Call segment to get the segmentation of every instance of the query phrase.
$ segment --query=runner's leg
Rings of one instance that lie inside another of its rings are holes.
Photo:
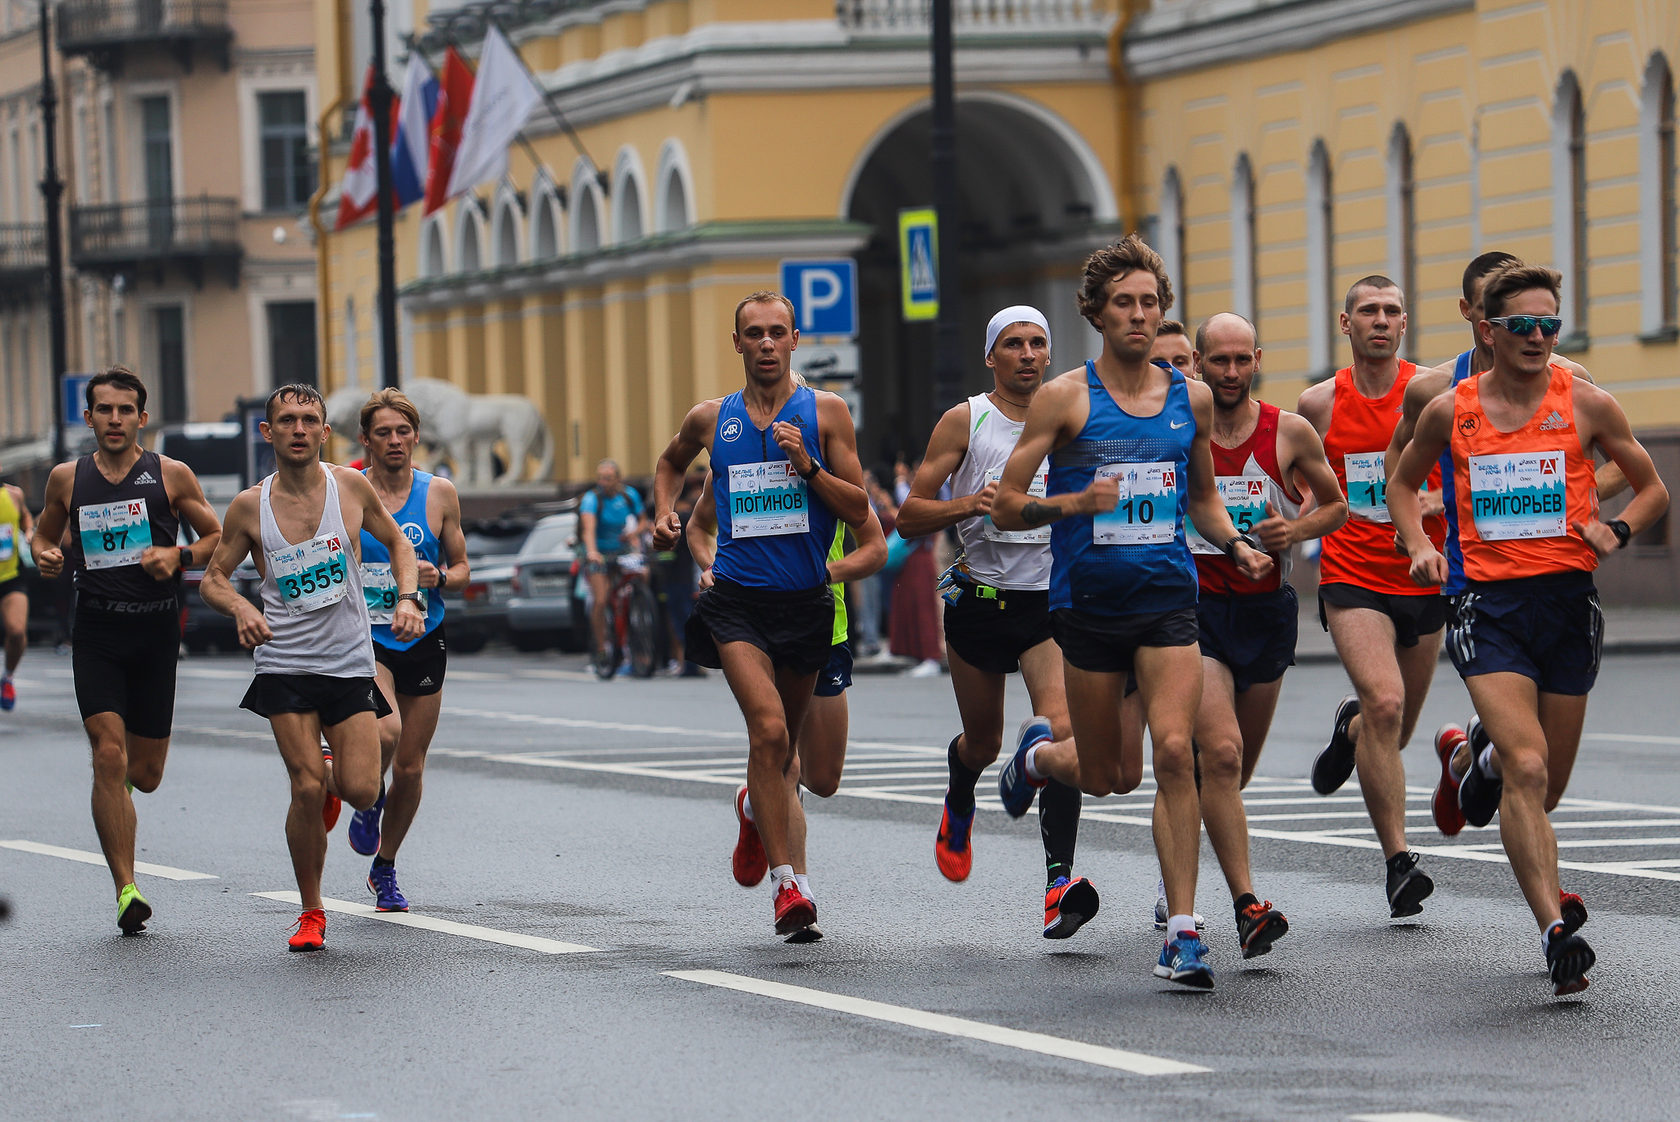
[[[27,635],[28,599],[24,592],[11,592],[0,599],[0,621],[4,628],[5,656],[5,673],[9,678],[14,672],[26,650]]]
[[[112,711],[92,714],[83,722],[91,747],[92,777],[91,811],[94,822],[109,869],[118,890],[133,881],[136,817],[132,799],[125,785],[128,771],[126,736],[121,717]]]
[[[1281,690],[1282,677],[1273,682],[1256,684],[1236,695],[1235,707],[1243,754],[1240,786],[1245,789],[1253,775],[1273,721]]]
[[[378,729],[381,751],[381,777],[391,770],[401,740],[404,728],[405,712],[396,693],[393,672],[386,664],[375,661],[375,679],[391,712],[378,720]]]
[[[1241,781],[1245,751],[1236,711],[1237,697],[1231,668],[1214,658],[1202,657],[1203,688],[1194,731],[1202,778],[1200,792],[1201,812],[1208,837],[1234,900],[1252,891],[1247,822],[1241,794]]]
[[[1157,787],[1153,832],[1172,915],[1193,915],[1201,829],[1200,804],[1195,782],[1192,736],[1202,688],[1200,647],[1192,644],[1178,647],[1139,647],[1136,653],[1136,671],[1144,701],[1153,752],[1153,766]]]
[[[1556,808],[1567,787],[1579,750],[1587,704],[1587,695],[1563,695],[1541,692],[1538,697],[1540,722],[1544,731],[1547,748],[1548,782],[1544,807],[1548,813]]]
[[[427,753],[439,719],[442,696],[441,691],[416,697],[396,694],[396,708],[400,725],[400,736],[392,763],[383,816],[378,857],[393,862],[416,814],[423,794],[423,775]],[[379,721],[382,753],[385,728],[387,718]]]
[[[1406,709],[1405,684],[1396,650],[1396,633],[1391,619],[1374,609],[1324,605],[1333,643],[1358,696],[1361,710],[1349,726],[1356,748],[1356,765],[1366,806],[1386,858],[1406,851],[1404,770],[1399,755],[1401,729]]]
[[[1142,780],[1141,740],[1129,736],[1123,706],[1123,697],[1127,679],[1126,672],[1085,671],[1067,663],[1064,656],[1063,668],[1070,723],[1078,755],[1081,789],[1085,794],[1100,797],[1113,793],[1123,794],[1135,789]]]
[[[276,713],[269,718],[275,739],[290,779],[291,799],[286,819],[286,834],[303,911],[321,908],[320,885],[328,839],[322,818],[322,808],[326,798],[326,766],[320,750],[321,732],[318,714],[308,713]]]
[[[745,720],[749,737],[748,796],[753,808],[753,820],[762,839],[771,868],[791,863],[787,778],[794,760],[792,726],[779,686],[779,673],[772,665],[768,654],[749,643],[737,641],[717,645],[723,672]],[[803,676],[807,699],[814,685],[815,674]]]

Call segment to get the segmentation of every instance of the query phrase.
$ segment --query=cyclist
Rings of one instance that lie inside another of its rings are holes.
[[[603,459],[597,466],[596,486],[584,495],[579,510],[579,539],[584,548],[592,602],[591,618],[595,650],[602,650],[607,643],[606,610],[612,583],[610,570],[625,551],[643,510],[642,498],[636,490],[623,482],[619,465],[611,459]]]

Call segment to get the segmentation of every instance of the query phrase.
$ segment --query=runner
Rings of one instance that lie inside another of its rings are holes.
[[[1037,394],[993,500],[992,521],[1003,530],[1034,529],[1052,523],[1050,597],[1055,638],[1062,652],[1071,727],[1077,747],[1080,787],[1093,796],[1131,789],[1141,781],[1142,753],[1124,738],[1120,705],[1129,671],[1136,674],[1150,731],[1157,788],[1154,833],[1170,910],[1167,935],[1154,973],[1177,983],[1208,990],[1214,982],[1193,919],[1201,818],[1194,773],[1192,733],[1201,690],[1195,609],[1197,582],[1183,527],[1187,512],[1251,580],[1263,578],[1273,566],[1270,558],[1236,532],[1217,492],[1208,443],[1213,416],[1208,387],[1152,365],[1148,359],[1162,315],[1172,304],[1171,286],[1159,255],[1133,235],[1090,256],[1079,292],[1079,311],[1103,336],[1102,355],[1071,376],[1052,381]],[[1046,499],[1027,493],[1048,454],[1051,462]]]
[[[797,817],[798,760],[794,737],[807,712],[817,674],[831,658],[834,612],[826,565],[837,518],[856,528],[865,525],[868,509],[849,411],[840,397],[793,384],[790,361],[798,339],[791,302],[777,293],[762,291],[746,296],[735,309],[733,343],[743,359],[745,387],[727,396],[694,405],[659,460],[656,477],[654,546],[660,550],[673,546],[683,527],[672,507],[689,464],[706,448],[722,502],[717,504],[719,532],[712,587],[699,596],[688,626],[686,654],[697,663],[721,669],[743,713],[749,736],[748,791],[774,883],[775,930],[785,936],[816,922],[816,908],[795,880],[793,822]]]
[[[871,507],[865,525],[856,532],[856,549],[845,553],[845,525],[838,523],[826,566],[835,605],[830,661],[818,676],[805,719],[795,738],[799,780],[804,788],[825,799],[837,792],[843,768],[849,729],[849,707],[845,695],[852,683],[853,658],[845,598],[845,584],[872,576],[886,564],[887,543],[877,516]],[[763,880],[769,865],[755,825],[747,788],[741,786],[736,793],[738,836],[731,867],[738,883],[752,888]],[[716,511],[711,476],[708,471],[700,499],[684,533],[700,570],[699,582],[703,591],[714,583],[711,567],[716,555]],[[790,808],[789,837],[796,882],[806,898],[814,903],[806,868],[806,823],[801,799]],[[820,928],[814,922],[787,935],[787,943],[808,943],[823,938]],[[796,383],[804,384],[796,372]]]
[[[1484,748],[1463,773],[1459,802],[1469,820],[1485,824],[1499,810],[1502,840],[1511,868],[1539,925],[1550,977],[1559,996],[1584,990],[1595,953],[1561,912],[1556,838],[1546,813],[1570,774],[1601,652],[1603,620],[1591,574],[1603,558],[1664,516],[1669,496],[1614,397],[1549,361],[1560,328],[1561,274],[1546,268],[1511,264],[1486,279],[1478,333],[1494,359],[1489,370],[1426,404],[1395,470],[1388,500],[1416,582],[1425,586],[1447,578],[1447,561],[1424,531],[1415,489],[1450,448],[1466,587],[1455,616],[1448,650],[1496,747]],[[1595,447],[1619,466],[1636,494],[1619,519],[1600,522],[1593,469]]]
[[[380,782],[379,720],[390,711],[378,686],[360,565],[360,532],[365,527],[387,550],[397,592],[390,629],[396,641],[412,643],[426,632],[413,547],[361,472],[320,462],[320,450],[330,430],[320,394],[311,386],[291,383],[270,394],[261,431],[276,455],[276,472],[240,494],[229,507],[225,532],[205,573],[200,592],[206,604],[235,619],[241,644],[254,651],[255,677],[240,706],[268,719],[292,785],[286,832],[303,910],[288,944],[290,951],[314,951],[324,947],[325,918],[320,889],[330,823],[340,798],[359,810],[369,810],[378,798]],[[235,590],[229,576],[249,556],[261,575],[260,610]],[[331,751],[331,767],[320,748],[323,735]]]
[[[183,463],[142,449],[138,441],[148,420],[146,385],[127,367],[113,366],[87,381],[84,421],[96,433],[96,452],[52,469],[30,546],[42,579],[56,580],[66,563],[60,543],[72,521],[69,552],[76,593],[72,666],[79,709],[92,751],[92,816],[118,895],[117,924],[126,936],[143,931],[153,909],[134,883],[136,816],[131,791],[154,792],[161,782],[171,737],[180,631],[180,572],[204,562],[216,548],[222,531],[194,473]],[[199,537],[192,547],[176,546],[183,518]]]
[[[1241,793],[1253,773],[1273,719],[1284,673],[1294,662],[1299,610],[1295,591],[1287,580],[1291,546],[1337,529],[1347,518],[1347,506],[1316,431],[1301,417],[1251,397],[1263,357],[1251,322],[1236,313],[1219,313],[1197,329],[1195,359],[1198,374],[1213,392],[1211,452],[1219,490],[1235,528],[1251,532],[1271,554],[1275,570],[1259,583],[1250,580],[1193,528],[1189,536],[1201,587],[1197,609],[1204,681],[1195,732],[1201,778],[1202,816],[1232,896],[1243,958],[1265,955],[1289,927],[1285,916],[1253,893],[1247,821]],[[1303,483],[1316,501],[1310,513],[1300,515]]]
[[[370,809],[354,812],[347,831],[352,850],[373,859],[367,882],[380,911],[408,911],[408,902],[398,886],[393,863],[420,804],[426,755],[438,721],[447,663],[442,592],[464,588],[470,581],[457,492],[452,482],[412,467],[413,454],[419,442],[420,418],[414,405],[399,389],[387,388],[374,393],[360,410],[360,440],[366,450],[366,477],[416,553],[425,632],[418,640],[400,640],[390,627],[399,594],[388,550],[366,527],[361,533],[363,591],[372,628],[377,681],[387,704],[396,710],[378,720],[381,755],[381,794]],[[392,778],[387,789],[383,776],[388,769]]]
[[[33,521],[21,489],[11,484],[0,485],[0,623],[3,623],[5,654],[4,672],[0,679],[0,710],[11,711],[16,703],[14,673],[27,648],[28,596],[21,570],[21,551],[33,528]]]
[[[626,536],[637,528],[644,504],[638,492],[623,482],[619,465],[611,459],[603,459],[597,466],[596,486],[585,493],[578,508],[579,539],[585,550],[586,564],[585,569],[591,592],[591,618],[595,651],[606,646],[606,614],[616,562],[628,547]]]
[[[938,421],[897,522],[899,535],[913,539],[957,526],[963,551],[941,580],[947,656],[963,730],[948,745],[949,781],[934,851],[938,868],[949,881],[964,882],[972,868],[971,834],[975,812],[975,788],[984,769],[997,759],[1003,743],[1005,676],[1021,672],[1036,716],[1022,724],[1011,760],[1000,778],[1000,796],[1011,817],[1023,817],[1039,790],[1039,821],[1047,864],[1044,937],[1069,938],[1099,910],[1098,894],[1087,878],[1072,875],[1081,803],[1078,756],[1069,724],[1060,653],[1053,640],[1049,603],[1051,528],[1012,532],[999,530],[989,518],[1000,477],[1050,362],[1051,338],[1047,318],[1036,308],[1018,304],[995,313],[987,327],[984,360],[993,374],[994,388],[952,407]],[[1043,498],[1049,467],[1043,463],[1031,482],[1031,494]],[[937,497],[949,478],[955,497],[944,502]]]
[[[1175,320],[1163,320],[1150,354],[1150,361],[1157,365],[1165,365],[1189,377],[1196,377],[1191,342],[1184,324]]]
[[[1405,558],[1398,553],[1385,499],[1385,455],[1401,412],[1403,395],[1418,368],[1398,356],[1407,323],[1404,294],[1390,278],[1374,274],[1356,281],[1348,291],[1339,323],[1350,340],[1354,363],[1302,393],[1297,410],[1317,431],[1348,502],[1350,518],[1322,541],[1318,613],[1356,690],[1337,705],[1329,744],[1314,760],[1311,785],[1321,796],[1336,792],[1358,767],[1363,796],[1386,861],[1386,891],[1392,919],[1417,915],[1435,886],[1405,844],[1405,777],[1400,752],[1410,738],[1433,676],[1447,609],[1438,589],[1413,583]],[[1430,475],[1423,508],[1431,538],[1439,545],[1445,534],[1437,473]]]

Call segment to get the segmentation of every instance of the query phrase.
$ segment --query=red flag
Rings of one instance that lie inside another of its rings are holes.
[[[370,64],[367,71],[363,92],[357,110],[351,148],[340,188],[339,205],[334,229],[340,229],[374,212],[377,204],[376,171],[373,158],[374,134],[370,105],[370,92],[374,71]]]
[[[438,101],[430,126],[430,146],[425,191],[424,214],[429,215],[444,205],[465,121],[469,110],[475,80],[473,73],[451,46],[447,51],[441,71]]]

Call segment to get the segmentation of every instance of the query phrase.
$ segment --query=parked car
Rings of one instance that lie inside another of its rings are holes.
[[[530,524],[497,520],[464,527],[466,550],[471,572],[470,583],[458,593],[448,595],[446,625],[449,645],[456,651],[469,654],[481,650],[490,640],[508,637],[508,604],[513,594],[512,578],[515,555],[530,533]]]
[[[507,608],[509,636],[517,650],[534,651],[553,645],[572,653],[589,649],[588,611],[580,594],[576,548],[577,514],[571,511],[547,516],[539,520],[515,557],[511,579],[512,595]]]

